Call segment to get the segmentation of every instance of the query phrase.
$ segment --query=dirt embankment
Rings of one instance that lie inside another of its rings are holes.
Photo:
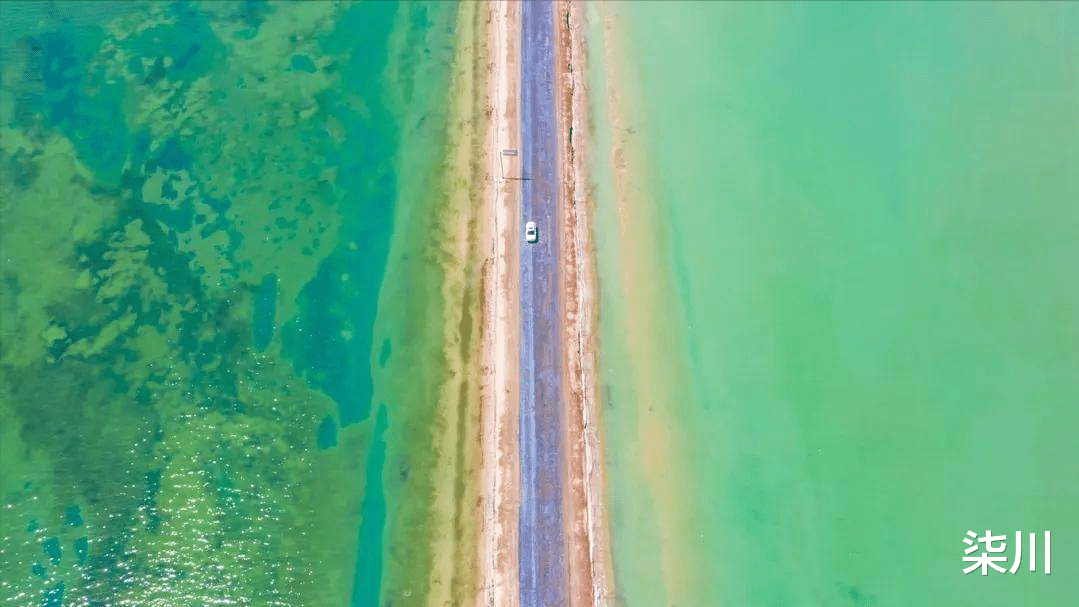
[[[518,528],[520,472],[518,454],[518,403],[520,311],[518,245],[521,167],[519,161],[520,123],[520,8],[515,2],[490,2],[486,22],[489,53],[486,117],[491,121],[481,160],[488,169],[484,187],[484,216],[489,218],[480,236],[488,251],[483,268],[483,450],[481,507],[483,515],[479,556],[481,571],[477,607],[513,607],[519,604]],[[561,220],[565,379],[566,488],[564,498],[569,595],[572,606],[597,607],[606,606],[612,579],[606,515],[602,505],[603,478],[596,383],[596,281],[587,172],[587,104],[585,78],[584,6],[564,0],[556,3],[557,32],[556,71]]]
[[[563,327],[565,339],[565,439],[567,472],[564,503],[569,595],[572,606],[601,607],[607,604],[610,586],[613,581],[606,512],[603,505],[604,481],[600,449],[601,429],[597,399],[597,289],[588,167],[588,108],[586,83],[585,8],[583,3],[559,0],[555,9],[557,39],[555,72],[557,115],[562,233]]]
[[[520,176],[519,154],[505,152],[518,149],[520,138],[520,7],[515,3],[502,0],[488,3],[485,23],[489,61],[487,65],[487,106],[483,114],[490,121],[481,157],[484,174],[480,243],[486,252],[483,268],[482,403],[482,432],[483,448],[480,508],[482,512],[479,547],[480,584],[476,603],[478,607],[515,607],[519,601],[518,556],[518,524],[520,473],[518,455],[518,395],[520,305],[517,227],[520,223],[520,182],[511,178]]]

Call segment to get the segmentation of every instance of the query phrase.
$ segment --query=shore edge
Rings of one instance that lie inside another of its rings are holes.
[[[562,236],[561,257],[563,289],[563,316],[566,418],[565,422],[567,480],[564,497],[569,593],[571,604],[590,607],[606,606],[613,577],[607,516],[604,498],[605,486],[597,376],[598,330],[598,282],[589,176],[590,127],[588,118],[587,61],[584,4],[569,0],[555,0],[555,12],[557,40],[555,73]]]
[[[479,581],[475,603],[479,607],[515,607],[519,604],[518,531],[520,472],[518,453],[518,364],[520,313],[518,245],[513,236],[520,221],[520,182],[509,179],[520,174],[517,156],[503,154],[505,150],[516,150],[520,144],[520,6],[508,0],[497,0],[485,4],[485,32],[488,54],[484,116],[489,122],[479,160],[483,183],[478,244],[482,256],[481,403],[482,456],[479,473],[483,490],[480,500],[481,519],[478,545]]]

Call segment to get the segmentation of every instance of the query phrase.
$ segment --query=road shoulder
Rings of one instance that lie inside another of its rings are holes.
[[[558,157],[560,181],[560,223],[562,232],[560,258],[563,285],[564,383],[566,409],[564,421],[566,469],[564,503],[569,592],[571,605],[583,607],[598,607],[605,604],[612,575],[606,511],[603,505],[603,468],[600,450],[601,428],[597,403],[596,355],[598,346],[596,325],[597,315],[595,252],[592,229],[587,166],[588,138],[584,7],[581,3],[559,0],[555,6],[557,40],[556,57],[556,114],[558,125]]]
[[[485,29],[488,48],[486,117],[490,120],[481,160],[484,174],[482,218],[479,239],[485,250],[483,274],[481,418],[483,441],[481,510],[482,514],[478,562],[482,569],[476,603],[478,607],[515,607],[519,602],[518,550],[518,527],[520,474],[518,452],[518,401],[520,303],[519,286],[519,248],[515,237],[519,222],[520,182],[506,177],[519,177],[519,155],[505,155],[504,150],[516,150],[520,144],[520,6],[513,2],[498,0],[486,4]]]

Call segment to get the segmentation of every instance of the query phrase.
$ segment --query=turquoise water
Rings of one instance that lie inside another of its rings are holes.
[[[659,223],[645,234],[600,230],[608,443],[617,580],[626,605],[1078,605],[1079,449],[1074,430],[1079,420],[1079,240],[1079,13],[1075,4],[877,3],[860,4],[616,3],[614,22],[630,93],[625,138],[645,159],[631,169],[631,204],[654,210]],[[1053,532],[1053,575],[1021,569],[1017,574],[962,575],[965,532]],[[636,240],[658,243],[664,278],[639,277],[647,286],[625,294],[622,274],[634,271],[617,256]],[[619,322],[655,301],[653,343],[677,347],[629,347]],[[632,369],[661,367],[666,398],[651,400],[634,391]],[[617,226],[612,187],[598,187],[600,225]],[[640,423],[662,418],[649,432],[665,438],[669,452],[650,451]],[[675,575],[663,574],[664,553],[682,564]],[[664,496],[667,479],[676,479],[677,498]],[[599,150],[612,142],[600,121]],[[602,44],[594,26],[591,46]]]
[[[439,264],[429,258],[404,262],[390,252],[432,240],[423,218],[445,197],[439,177],[448,142],[447,117],[456,6],[436,3],[60,3],[4,3],[2,20],[0,298],[0,501],[0,602],[6,605],[207,605],[229,600],[264,605],[349,605],[410,604],[424,601],[433,500],[428,471],[436,466],[426,437],[435,430],[436,400],[416,396],[413,385],[439,382],[445,371],[427,352],[438,349],[442,333],[421,330],[379,308],[385,285],[424,281],[409,306],[433,313],[441,309]]]

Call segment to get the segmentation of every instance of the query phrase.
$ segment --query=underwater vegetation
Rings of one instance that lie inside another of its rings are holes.
[[[393,2],[362,9],[336,3],[150,3],[101,24],[48,21],[41,31],[19,36],[2,71],[0,159],[0,374],[0,502],[0,603],[24,605],[208,605],[229,602],[282,605],[377,604],[381,568],[385,410],[372,406],[371,350],[377,301],[394,226],[399,115],[382,89],[389,52],[423,54],[423,37],[391,46],[398,8]],[[389,340],[380,340],[379,366],[392,356]],[[353,589],[358,552],[366,587]]]

